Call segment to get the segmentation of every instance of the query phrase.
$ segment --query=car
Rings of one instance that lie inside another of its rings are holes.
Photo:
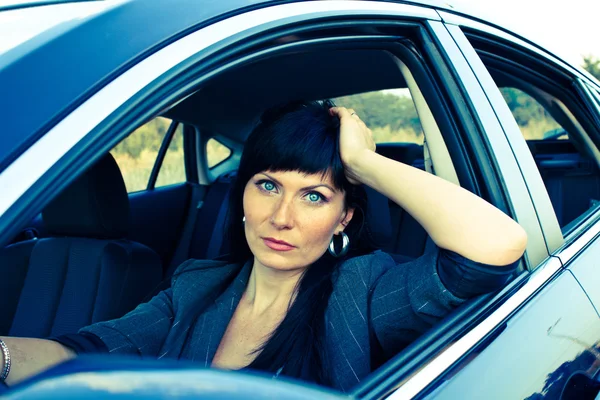
[[[290,100],[335,98],[338,104],[352,106],[374,131],[379,153],[425,170],[477,194],[516,220],[528,234],[528,245],[515,277],[501,290],[468,301],[388,361],[383,359],[369,376],[344,394],[296,381],[238,372],[206,371],[189,364],[84,357],[47,371],[4,392],[7,399],[193,396],[212,398],[258,398],[521,399],[596,398],[600,373],[600,82],[532,41],[496,24],[439,1],[294,1],[234,0],[207,2],[180,0],[35,1],[0,5],[0,126],[0,336],[48,337],[76,331],[89,323],[120,317],[164,286],[176,266],[187,258],[216,258],[227,248],[223,238],[227,196],[249,131],[265,108]],[[422,227],[400,207],[380,197],[374,235],[381,248],[403,260],[420,256],[431,243]]]

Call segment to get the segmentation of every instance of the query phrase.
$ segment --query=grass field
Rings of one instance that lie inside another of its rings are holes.
[[[146,189],[149,181],[150,175],[158,154],[157,150],[145,148],[138,152],[135,157],[126,152],[111,151],[122,173],[128,193]],[[164,186],[178,183],[185,182],[186,178],[184,163],[183,142],[183,137],[176,133],[173,140],[177,145],[170,146],[166,153],[157,178],[156,187]],[[211,139],[207,144],[207,161],[210,168],[229,156],[230,150],[215,140]]]

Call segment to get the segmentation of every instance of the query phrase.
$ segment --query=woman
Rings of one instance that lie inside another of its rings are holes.
[[[371,132],[353,111],[324,102],[300,102],[266,112],[247,140],[233,191],[230,211],[232,252],[228,262],[187,260],[174,274],[171,287],[120,319],[94,324],[76,333],[51,340],[3,338],[3,348],[10,352],[12,366],[5,382],[10,385],[81,352],[103,352],[149,357],[190,359],[202,365],[228,369],[251,368],[313,381],[347,391],[369,373],[380,361],[385,361],[471,296],[499,289],[511,276],[526,247],[526,234],[519,225],[485,201],[463,189],[427,173],[376,154]],[[423,226],[437,247],[415,261],[398,266],[388,254],[367,248],[362,227],[366,197],[360,184],[368,185],[400,205]]]

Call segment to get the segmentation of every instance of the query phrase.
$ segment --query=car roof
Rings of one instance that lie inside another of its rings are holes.
[[[69,3],[79,3],[97,1],[104,1],[102,0],[12,0],[8,1],[3,1],[0,5],[0,11],[36,7],[48,5],[64,4]]]
[[[290,1],[256,0],[234,0],[205,2],[194,0],[170,0],[166,2],[149,2],[142,0],[111,0],[104,2],[94,0],[85,3],[101,3],[107,6],[100,11],[86,17],[45,31],[33,40],[27,41],[0,56],[0,87],[11,96],[0,96],[0,118],[3,122],[2,143],[0,147],[0,172],[48,130],[92,94],[124,70],[149,54],[194,30],[221,19],[250,10]],[[25,8],[48,7],[83,3],[70,1],[13,0],[0,8],[0,16]],[[448,3],[435,0],[396,1],[395,2],[418,5],[470,16]],[[152,20],[152,29],[139,29],[148,22]]]
[[[2,143],[0,147],[0,172],[49,128],[75,108],[95,91],[111,80],[122,71],[154,51],[183,36],[188,32],[223,17],[257,7],[267,0],[236,0],[204,2],[195,0],[169,0],[168,2],[152,1],[116,1],[101,12],[43,32],[40,36],[21,44],[0,56],[0,87],[11,96],[0,96],[0,118],[3,122]],[[139,29],[149,21],[153,21],[153,29]],[[11,9],[0,14],[22,11]],[[55,4],[47,7],[59,6]]]

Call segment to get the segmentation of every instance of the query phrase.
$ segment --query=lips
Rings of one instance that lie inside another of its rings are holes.
[[[284,241],[283,241],[268,237],[269,238],[262,238],[266,246],[276,251],[289,251],[295,248],[296,247],[292,245]]]

